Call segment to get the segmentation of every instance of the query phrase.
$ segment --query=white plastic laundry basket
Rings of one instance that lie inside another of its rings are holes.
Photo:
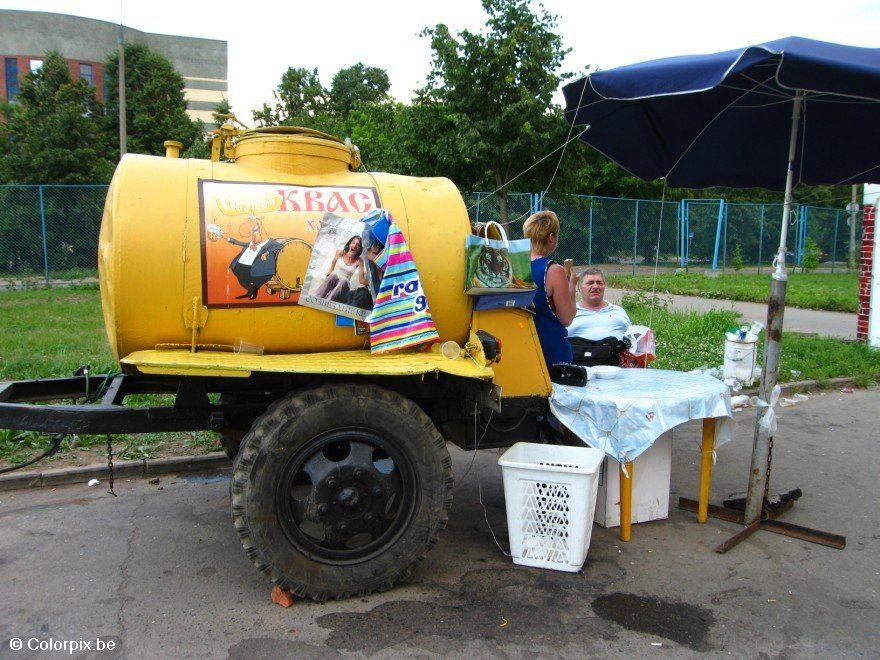
[[[585,447],[572,447],[526,443],[516,443],[497,460],[502,467],[508,526],[512,558],[516,564],[573,572],[578,571],[585,561],[590,542],[596,501],[599,467],[605,455],[603,451]]]

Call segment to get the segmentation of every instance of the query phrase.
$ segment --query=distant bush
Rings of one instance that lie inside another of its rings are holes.
[[[733,251],[731,262],[731,267],[736,271],[740,271],[744,267],[742,252],[742,246],[739,244],[737,244]]]
[[[802,262],[802,268],[804,272],[810,272],[816,269],[820,264],[821,251],[816,243],[813,239],[808,237],[806,242],[805,251]]]

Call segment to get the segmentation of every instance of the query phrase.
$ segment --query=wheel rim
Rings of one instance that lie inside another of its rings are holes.
[[[348,428],[331,431],[314,438],[288,460],[281,473],[276,494],[276,509],[281,527],[290,542],[302,553],[317,561],[335,564],[346,564],[363,562],[383,552],[396,541],[407,527],[416,508],[418,492],[416,475],[409,458],[386,438],[371,430],[362,428]]]

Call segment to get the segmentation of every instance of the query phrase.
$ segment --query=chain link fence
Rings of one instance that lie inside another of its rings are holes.
[[[655,257],[660,268],[698,267],[710,269],[760,271],[770,266],[778,245],[782,211],[782,204],[728,203],[722,199],[689,199],[673,202],[555,193],[512,192],[507,195],[507,232],[511,239],[522,238],[522,223],[534,211],[544,208],[556,211],[562,224],[558,254],[582,265],[600,265],[614,273],[634,273],[653,271]],[[107,185],[1,185],[0,190],[0,286],[11,286],[23,281],[65,281],[96,277],[98,235],[107,189]],[[799,266],[810,251],[818,256],[820,272],[847,271],[850,254],[850,239],[855,236],[857,254],[861,237],[861,216],[857,214],[855,232],[851,232],[850,214],[843,209],[797,205],[790,220],[788,261]],[[497,194],[477,192],[463,194],[471,220],[480,222],[502,221],[501,200]]]
[[[655,259],[661,269],[696,267],[725,272],[729,270],[760,272],[770,266],[777,251],[783,210],[782,204],[762,203],[729,203],[722,199],[689,199],[670,201],[618,198],[557,193],[518,193],[508,193],[507,233],[511,239],[522,237],[522,224],[530,213],[543,209],[555,210],[561,221],[559,255],[584,265],[599,265],[613,273],[639,273],[653,270]],[[861,238],[861,215],[857,212],[855,232],[850,232],[850,214],[843,209],[796,205],[789,220],[787,262],[802,267],[804,258],[812,248],[819,261],[818,272],[848,271],[852,237],[857,255]],[[472,221],[501,221],[500,201],[497,194],[477,192],[464,195]]]
[[[97,276],[97,255],[98,235],[108,186],[104,185],[2,185],[0,189],[0,285],[32,280],[41,280],[48,284],[53,280],[78,280]]]

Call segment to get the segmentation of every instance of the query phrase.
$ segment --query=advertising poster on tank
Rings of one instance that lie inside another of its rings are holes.
[[[307,270],[300,297],[300,304],[364,322],[374,306],[383,275],[382,266],[390,219],[383,210],[364,215],[359,219],[326,213],[312,250],[312,256]]]
[[[209,308],[220,308],[298,304],[314,249],[326,213],[358,219],[381,207],[376,188],[353,186],[306,186],[282,183],[264,183],[199,180],[199,190],[203,302]]]

